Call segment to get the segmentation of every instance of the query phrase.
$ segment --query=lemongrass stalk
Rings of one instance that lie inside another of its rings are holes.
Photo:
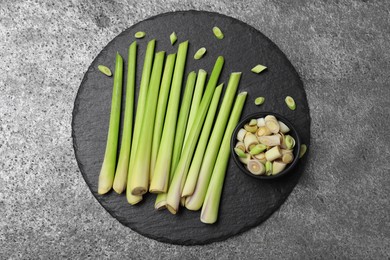
[[[218,153],[219,149],[230,113],[241,76],[241,73],[232,73],[230,76],[229,82],[227,87],[215,125],[206,150],[200,171],[195,189],[191,196],[187,197],[186,202],[186,208],[192,210],[199,210],[203,203],[206,194],[207,188],[212,172]]]
[[[193,126],[190,131],[187,142],[185,143],[183,152],[176,169],[168,192],[167,197],[166,205],[168,209],[171,213],[176,214],[178,210],[179,204],[181,197],[182,190],[184,186],[186,178],[190,165],[201,131],[204,122],[207,114],[208,109],[212,100],[213,95],[223,66],[224,60],[222,56],[219,56],[215,64],[211,75],[207,85],[205,93],[203,97],[196,116]]]
[[[167,57],[164,69],[160,90],[157,108],[156,115],[155,124],[153,133],[152,150],[151,158],[150,175],[150,182],[152,179],[154,170],[157,158],[158,151],[161,139],[162,132],[165,118],[169,94],[173,72],[175,60],[176,58],[176,54],[169,54]]]
[[[126,89],[126,94],[124,122],[123,124],[122,139],[118,162],[114,180],[113,187],[114,191],[120,194],[125,190],[127,183],[128,168],[129,164],[131,143],[132,131],[133,120],[134,98],[136,67],[137,43],[135,40],[129,47],[128,54],[128,67]]]
[[[183,146],[186,128],[188,120],[193,93],[195,85],[196,77],[196,73],[193,71],[189,73],[181,105],[177,124],[175,137],[173,154],[172,161],[172,170],[176,169],[177,164],[180,158]]]
[[[136,152],[136,158],[134,162],[132,178],[130,184],[131,193],[134,195],[144,195],[148,190],[149,184],[151,151],[152,147],[152,141],[158,96],[160,85],[164,61],[165,56],[165,52],[161,51],[156,54],[153,66],[149,87],[148,91],[146,107],[142,125],[139,143]]]
[[[200,152],[198,152],[198,148],[202,142],[203,143],[205,139],[206,145],[208,140],[209,135],[206,134],[207,130],[205,129],[211,128],[218,105],[222,90],[222,85],[216,88],[214,92],[212,100],[208,111],[207,114],[206,120],[203,127],[201,136],[199,140],[199,143],[197,147],[197,150],[194,157],[193,162],[199,160],[199,156],[201,161],[203,158],[203,154],[200,155]],[[155,209],[160,209],[158,210],[165,208],[166,204],[166,201],[167,193],[159,193],[156,199],[155,205]],[[169,185],[171,182],[173,177],[173,173],[170,177]],[[195,176],[190,177],[194,179]]]
[[[156,163],[152,180],[150,184],[150,190],[156,193],[166,192],[168,187],[167,187],[171,165],[175,133],[179,106],[180,97],[185,66],[187,55],[188,45],[188,41],[180,43],[177,55],[169,98],[165,121],[164,123],[163,130],[158,153]]]
[[[188,137],[191,128],[195,119],[196,114],[200,104],[203,94],[207,73],[205,70],[201,69],[198,72],[195,88],[194,94],[191,106],[190,113],[188,120],[186,132],[184,142],[185,143]]]
[[[185,183],[181,196],[186,197],[192,195],[193,191],[194,191],[200,168],[202,163],[203,157],[209,138],[212,128],[216,112],[222,91],[222,87],[218,87],[215,91],[212,101],[210,105],[204,125],[202,129],[201,135],[193,158],[191,164]]]
[[[204,202],[202,209],[200,218],[203,223],[212,224],[217,221],[220,201],[227,167],[229,162],[230,150],[230,143],[231,137],[240,117],[243,109],[247,94],[246,92],[243,92],[238,95],[229,120],[218,155],[213,171],[211,179],[209,184]]]
[[[116,53],[116,57],[113,88],[109,127],[104,159],[99,177],[98,186],[98,193],[103,194],[107,193],[112,187],[114,178],[116,163],[117,150],[118,140],[118,136],[120,119],[121,107],[122,90],[123,72],[123,60],[119,53]]]
[[[135,120],[133,132],[132,144],[131,148],[127,182],[126,195],[128,203],[132,204],[132,205],[136,204],[142,200],[142,196],[136,196],[131,193],[130,184],[131,177],[133,173],[132,166],[133,168],[137,148],[140,137],[141,130],[146,104],[148,89],[151,73],[153,62],[155,45],[155,41],[153,38],[148,44],[146,50],[143,67],[142,75],[140,85],[140,89],[137,102],[137,107]]]

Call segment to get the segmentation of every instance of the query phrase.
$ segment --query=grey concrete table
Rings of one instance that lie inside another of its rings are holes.
[[[216,1],[210,0],[164,1],[87,1],[1,0],[0,6],[0,259],[37,258],[87,258],[198,259],[254,259],[355,258],[388,259],[390,255],[389,197],[390,193],[390,127],[390,82],[390,4],[385,1],[286,1]],[[312,121],[312,142],[309,155],[309,162],[303,177],[284,205],[263,224],[243,234],[225,241],[204,246],[185,247],[165,244],[143,237],[123,226],[109,215],[92,196],[80,174],[74,157],[71,136],[71,113],[76,93],[84,73],[93,59],[110,40],[127,27],[150,16],[169,11],[189,9],[216,11],[242,20],[263,32],[283,50],[301,75],[308,97]]]

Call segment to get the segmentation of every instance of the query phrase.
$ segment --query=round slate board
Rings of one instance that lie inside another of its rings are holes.
[[[296,71],[286,57],[277,46],[261,33],[241,21],[216,13],[193,11],[185,11],[162,14],[143,21],[127,29],[111,41],[101,52],[92,63],[85,75],[78,92],[73,110],[72,132],[75,154],[81,172],[92,193],[103,207],[115,218],[124,225],[145,236],[164,242],[186,245],[204,244],[223,240],[256,226],[268,218],[285,200],[296,184],[304,168],[305,159],[301,160],[293,173],[283,178],[272,181],[256,180],[240,172],[231,158],[228,167],[221,202],[218,223],[211,225],[204,224],[199,220],[200,212],[191,212],[182,208],[176,216],[166,211],[156,211],[154,207],[155,195],[148,194],[140,204],[133,206],[128,204],[124,194],[120,195],[113,192],[103,195],[97,195],[98,176],[104,155],[109,119],[113,77],[106,77],[96,69],[99,64],[104,64],[114,70],[115,52],[120,52],[127,66],[127,48],[134,39],[133,34],[138,31],[146,31],[146,38],[138,40],[137,94],[145,51],[148,40],[157,39],[156,50],[164,50],[168,53],[176,52],[178,44],[186,39],[190,42],[186,67],[186,76],[190,71],[202,68],[210,73],[216,59],[220,55],[225,56],[225,65],[219,81],[227,83],[230,72],[243,71],[239,91],[248,91],[247,101],[242,114],[242,118],[251,113],[261,111],[273,111],[286,117],[296,125],[303,143],[309,144],[310,132],[310,119],[306,96],[302,83]],[[294,112],[287,108],[284,102],[285,95],[291,95],[297,103],[297,108]],[[225,36],[224,40],[218,40],[214,36],[211,28],[216,25],[221,28]],[[257,64],[267,65],[268,69],[260,74],[254,74],[249,70]],[[207,47],[207,53],[201,60],[194,60],[193,55],[201,47]],[[254,99],[258,96],[265,96],[266,102],[260,107],[254,105]],[[172,47],[168,37],[175,30],[179,41]]]

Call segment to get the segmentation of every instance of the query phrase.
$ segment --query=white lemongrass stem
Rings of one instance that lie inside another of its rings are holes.
[[[186,61],[188,46],[188,40],[179,44],[172,82],[164,125],[155,167],[152,180],[149,188],[155,192],[166,192],[168,187],[168,181],[171,168],[172,155],[173,153],[174,140],[179,109],[179,104]]]
[[[229,120],[218,155],[213,171],[211,179],[207,189],[207,191],[203,205],[200,218],[202,222],[208,224],[212,224],[216,222],[218,217],[219,208],[226,172],[227,167],[229,162],[230,150],[230,142],[233,131],[237,124],[243,109],[245,102],[247,94],[246,92],[243,92],[238,95]]]
[[[129,161],[130,159],[130,153],[133,121],[134,99],[136,71],[137,42],[135,41],[129,46],[128,55],[128,67],[126,89],[125,111],[123,127],[122,135],[122,139],[118,162],[114,180],[113,187],[114,191],[120,194],[125,190],[127,183]]]
[[[232,73],[229,80],[228,84],[215,125],[206,150],[200,171],[195,189],[191,196],[187,197],[186,202],[186,208],[192,210],[199,210],[203,203],[212,172],[217,156],[219,149],[226,127],[239,83],[241,77],[241,73]]]
[[[148,191],[149,181],[149,176],[152,142],[157,102],[161,79],[165,55],[164,51],[156,53],[148,91],[146,107],[142,125],[139,143],[136,151],[136,155],[133,168],[132,169],[133,173],[131,177],[130,187],[132,195],[142,195]]]

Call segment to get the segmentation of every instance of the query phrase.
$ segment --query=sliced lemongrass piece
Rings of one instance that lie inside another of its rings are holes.
[[[263,151],[262,153],[260,153],[256,155],[253,156],[254,158],[258,160],[263,164],[265,164],[267,160],[266,161],[265,154]]]
[[[247,153],[245,158],[240,157],[238,158],[240,162],[244,163],[243,164],[247,165],[248,161],[251,160],[251,155],[248,153]]]
[[[282,156],[283,155],[288,154],[292,154],[293,152],[293,150],[289,149],[281,149]]]
[[[196,117],[185,145],[177,167],[174,172],[171,172],[172,176],[169,176],[168,180],[171,180],[166,199],[166,206],[173,215],[177,213],[181,197],[182,191],[196,146],[211,102],[212,102],[213,95],[217,87],[216,87],[224,62],[224,58],[220,55],[216,61],[212,72],[206,87],[206,89],[197,113]],[[220,85],[222,89],[222,84]]]
[[[193,99],[192,100],[189,118],[188,117],[188,122],[185,136],[184,143],[185,143],[188,137],[190,130],[191,129],[196,116],[197,111],[201,102],[201,101],[203,94],[207,73],[205,70],[201,69],[198,72],[196,82]]]
[[[288,135],[285,135],[284,143],[285,143],[287,149],[291,149],[294,148],[295,144],[295,140],[292,136]]]
[[[261,141],[259,142],[268,146],[275,146],[280,145],[280,137],[276,135],[271,135],[273,136],[262,136],[258,137],[258,140]]]
[[[292,153],[288,153],[286,154],[282,154],[282,158],[281,158],[283,163],[289,164],[290,163],[293,161],[294,157]]]
[[[186,208],[192,210],[199,210],[202,205],[207,191],[207,187],[209,183],[210,179],[216,160],[223,136],[226,131],[226,127],[234,100],[241,76],[241,72],[231,73],[228,84],[221,106],[215,125],[206,150],[200,171],[197,183],[193,194],[187,198],[186,203]],[[228,147],[227,150],[231,150]]]
[[[164,72],[162,78],[157,107],[156,112],[155,124],[153,133],[152,150],[151,156],[150,177],[150,182],[153,176],[159,148],[165,119],[171,83],[174,67],[175,60],[176,58],[176,54],[169,54],[167,57],[164,68]]]
[[[255,159],[251,159],[253,160],[249,160],[247,164],[247,168],[252,174],[257,175],[261,175],[265,173],[265,168],[263,164],[259,161]]]
[[[213,98],[211,102],[203,128],[196,149],[194,157],[193,157],[186,181],[181,195],[183,197],[191,196],[195,188],[200,168],[202,164],[203,158],[207,145],[212,128],[218,105],[222,91],[222,86],[218,86],[215,90]],[[242,142],[238,142],[235,149],[241,150],[241,151],[246,157],[245,152],[245,147]]]
[[[245,123],[244,128],[247,132],[253,133],[257,133],[256,132],[258,128],[257,127],[257,125],[252,125],[246,124]]]
[[[259,64],[257,65],[251,69],[251,71],[257,74],[258,74],[264,70],[268,68],[267,67]]]
[[[111,190],[113,184],[116,164],[119,129],[121,106],[122,92],[123,70],[123,60],[117,51],[116,55],[115,68],[112,96],[111,108],[107,140],[104,158],[99,177],[98,186],[98,194],[104,194]]]
[[[175,32],[172,32],[170,36],[170,39],[171,45],[175,45],[174,44],[177,40],[177,36]]]
[[[217,222],[220,200],[221,196],[226,173],[228,164],[229,163],[230,149],[229,149],[231,137],[235,127],[239,119],[246,99],[247,93],[242,91],[237,97],[233,108],[230,117],[229,121],[224,134],[223,139],[213,171],[212,176],[209,182],[202,209],[200,218],[203,223],[211,224]]]
[[[194,57],[195,60],[198,60],[202,58],[206,52],[207,51],[205,47],[200,48],[195,54]]]
[[[134,124],[132,141],[131,148],[129,165],[128,169],[128,173],[126,193],[126,197],[129,204],[133,205],[138,203],[142,200],[142,196],[136,196],[131,193],[130,184],[131,177],[133,173],[132,167],[133,167],[139,140],[140,140],[140,136],[142,124],[146,106],[147,95],[152,69],[154,55],[155,43],[155,39],[149,41],[147,45],[144,61],[141,79],[139,90],[137,106],[136,114]]]
[[[249,132],[245,135],[244,141],[245,149],[249,152],[253,147],[259,143],[259,142],[255,135]]]
[[[284,134],[289,132],[290,130],[288,126],[284,123],[282,121],[278,121],[279,125],[279,131]]]
[[[271,135],[272,133],[269,129],[269,128],[265,126],[260,126],[262,127],[259,127],[256,133],[256,134],[258,137]]]
[[[270,115],[269,115],[265,117],[265,124],[268,129],[273,133],[278,133],[280,128],[279,124],[277,120],[274,116]]]
[[[188,74],[187,80],[181,105],[177,124],[176,129],[175,137],[173,154],[172,159],[172,169],[176,169],[183,148],[185,133],[186,130],[191,103],[196,80],[196,73],[193,71]]]
[[[249,121],[251,122],[247,123],[251,126],[257,126],[257,120],[255,119],[253,119]]]
[[[294,110],[296,109],[296,104],[294,100],[291,96],[287,96],[285,99],[285,103],[286,103],[289,109]]]
[[[181,93],[182,84],[185,68],[188,46],[188,40],[179,44],[174,70],[169,97],[167,110],[161,139],[153,176],[149,189],[154,191],[156,193],[167,192],[170,172],[174,170],[171,168],[171,164],[173,152],[174,138],[176,130],[177,119],[179,110],[179,104]]]
[[[235,148],[241,149],[244,153],[245,151],[245,147],[244,143],[240,141],[241,142],[237,142],[235,146]]]
[[[213,30],[212,28],[214,34],[216,38],[221,40],[222,39],[224,38],[224,34],[223,33],[220,29],[219,27],[215,26],[214,25]]]
[[[286,163],[284,163],[280,161],[274,161],[272,164],[272,175],[275,175],[283,171],[286,167]]]
[[[257,125],[258,127],[262,127],[265,126],[265,119],[263,118],[258,118],[257,121]]]
[[[112,76],[112,74],[111,70],[107,67],[103,65],[98,65],[98,70],[107,76],[110,76],[108,77]]]
[[[273,166],[272,162],[268,161],[266,161],[265,166],[265,170],[266,168],[265,174],[268,176],[272,175],[273,170]]]
[[[147,97],[147,104],[142,124],[142,129],[138,146],[136,151],[136,155],[133,168],[132,169],[133,173],[131,177],[130,185],[131,193],[134,195],[142,195],[148,192],[150,172],[150,163],[152,146],[152,142],[155,119],[159,89],[161,80],[164,61],[165,56],[165,52],[161,51],[161,52],[156,53],[149,85]]]
[[[139,31],[135,33],[134,37],[138,39],[141,39],[145,37],[146,33],[142,31]]]
[[[258,144],[250,150],[250,154],[252,155],[256,155],[266,150],[266,145],[262,144]]]
[[[282,157],[282,156],[279,146],[275,146],[273,147],[269,150],[266,153],[265,151],[265,156],[267,161],[273,161],[281,157]]]
[[[246,158],[247,156],[247,154],[245,152],[238,148],[234,148],[234,150],[237,155],[238,156],[242,158]]]
[[[241,141],[242,142],[244,140],[245,136],[247,133],[247,131],[243,128],[242,128],[238,131],[237,136],[237,140]]]
[[[257,97],[255,100],[255,105],[257,105],[257,106],[261,105],[265,102],[265,98],[263,97]]]
[[[133,117],[135,84],[136,72],[137,41],[135,41],[129,46],[128,53],[128,66],[126,88],[125,110],[123,126],[121,146],[114,180],[113,187],[114,191],[120,194],[124,191],[127,185],[128,170],[130,157],[130,153],[132,138]]]
[[[302,158],[303,157],[307,150],[307,148],[306,144],[301,144],[299,156],[299,158]]]

